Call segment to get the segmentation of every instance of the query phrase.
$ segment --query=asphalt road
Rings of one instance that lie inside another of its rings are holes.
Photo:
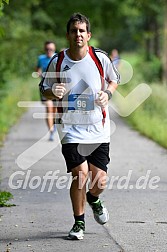
[[[112,114],[113,126],[116,126],[111,138],[111,162],[109,166],[107,187],[101,198],[109,211],[110,219],[108,223],[103,226],[98,225],[93,218],[92,212],[88,205],[86,207],[86,230],[84,240],[80,241],[70,241],[66,239],[67,234],[72,226],[73,222],[72,210],[69,195],[70,175],[66,173],[65,163],[61,151],[61,147],[57,135],[55,135],[55,142],[48,142],[47,128],[44,120],[40,119],[33,119],[34,112],[44,112],[44,108],[35,108],[29,110],[11,130],[0,152],[1,164],[1,180],[0,189],[12,192],[14,199],[10,202],[16,205],[15,207],[5,208],[0,208],[0,252],[4,252],[8,251],[13,252],[31,252],[79,251],[134,252],[167,252],[167,154],[167,150],[162,148],[152,141],[142,136],[124,123],[123,120],[114,113]]]

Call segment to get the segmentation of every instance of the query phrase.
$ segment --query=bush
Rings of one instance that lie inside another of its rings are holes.
[[[149,61],[146,61],[142,56],[139,60],[136,66],[139,70],[140,68],[140,73],[145,81],[150,83],[151,82],[155,81],[159,81],[161,80],[162,72],[162,64],[160,60],[160,59],[153,55]]]

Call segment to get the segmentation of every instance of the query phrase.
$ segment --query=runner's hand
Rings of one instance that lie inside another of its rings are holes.
[[[108,102],[108,94],[102,91],[99,91],[98,94],[98,99],[96,101],[97,103],[100,107],[105,108],[107,106]]]
[[[63,83],[59,83],[61,84],[54,84],[52,87],[52,91],[54,95],[60,99],[62,99],[66,91],[65,86],[65,84]]]

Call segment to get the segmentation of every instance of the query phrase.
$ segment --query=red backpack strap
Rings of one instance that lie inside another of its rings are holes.
[[[58,59],[56,65],[56,73],[60,73],[61,69],[61,65],[64,58],[64,51],[61,51],[58,55]],[[61,82],[60,78],[60,74],[58,74],[57,78],[57,82],[60,83]]]
[[[91,46],[89,46],[89,53],[91,57],[95,63],[99,71],[101,79],[101,90],[104,90],[104,83],[105,85],[104,77],[104,73],[102,65],[95,51],[95,48]],[[102,113],[103,117],[102,122],[104,126],[106,116],[106,112],[105,109],[102,109]]]
[[[61,83],[60,75],[61,69],[61,65],[64,58],[64,51],[61,51],[60,53],[59,51],[58,58],[56,65],[56,71],[57,79],[57,83]],[[57,110],[59,114],[59,118],[61,121],[61,116],[63,112],[62,101],[62,99],[59,99]]]
[[[104,73],[102,65],[95,51],[95,48],[91,46],[89,46],[89,53],[91,57],[95,63],[98,69],[99,73],[101,77],[101,81],[102,87],[101,85],[101,90],[104,90]]]

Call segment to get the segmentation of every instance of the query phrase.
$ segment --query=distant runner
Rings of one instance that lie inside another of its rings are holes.
[[[46,54],[43,54],[38,57],[37,68],[38,69],[36,69],[40,77],[42,77],[42,73],[45,73],[48,65],[51,59],[55,53],[56,47],[55,43],[51,41],[46,41],[44,45],[44,49]],[[56,108],[55,108],[52,100],[48,99],[42,95],[40,93],[40,96],[42,103],[46,105],[47,118],[46,119],[47,125],[50,132],[50,135],[49,140],[52,141],[54,140],[54,132],[56,129],[54,125],[54,115],[56,112]]]

